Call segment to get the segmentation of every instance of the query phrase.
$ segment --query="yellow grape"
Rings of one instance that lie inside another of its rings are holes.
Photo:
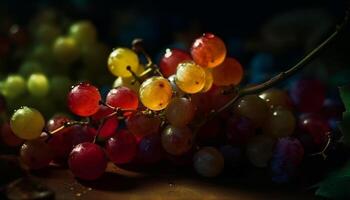
[[[202,92],[206,92],[210,90],[213,84],[213,75],[211,70],[209,69],[205,69],[205,74],[206,78],[205,80],[205,84],[202,90],[200,91]]]
[[[198,65],[193,62],[187,61],[189,62],[183,62],[178,65],[176,73],[176,77],[175,81],[178,87],[183,91],[191,94],[199,92],[204,88],[206,80],[206,74],[204,69]]]
[[[129,77],[133,75],[128,71],[127,67],[129,66],[133,72],[137,72],[139,67],[139,59],[136,53],[130,49],[126,48],[117,48],[109,55],[108,62],[108,67],[111,73],[116,76],[127,77]]]
[[[139,96],[141,101],[144,106],[152,110],[161,110],[165,108],[166,108],[170,101],[172,96],[172,88],[168,80],[162,77],[158,76],[159,77],[152,77],[143,82],[139,90]]]
[[[113,84],[113,88],[120,87],[120,86],[124,86],[129,88],[135,91],[136,92],[138,92],[140,87],[140,83],[133,78],[135,77],[118,77],[114,82]],[[141,65],[140,65],[137,72],[136,73],[139,77],[144,71],[144,67]]]
[[[260,98],[256,95],[248,95],[241,98],[235,108],[235,113],[242,116],[246,117],[253,121],[254,125],[257,127],[261,127],[266,119],[268,115],[268,107],[265,102],[265,101]]]

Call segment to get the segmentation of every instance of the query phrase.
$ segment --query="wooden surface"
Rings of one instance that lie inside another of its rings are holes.
[[[289,199],[293,200],[310,199],[316,199],[313,195],[312,191],[307,191],[293,186],[283,187],[278,186],[256,181],[256,182],[242,178],[238,180],[230,176],[222,176],[216,179],[204,179],[197,176],[192,173],[188,174],[179,173],[176,169],[171,171],[156,173],[153,175],[146,175],[132,172],[124,171],[118,168],[109,169],[115,173],[106,173],[99,181],[87,182],[77,181],[67,169],[60,169],[54,168],[35,176],[50,188],[55,191],[56,199],[61,200],[69,200],[78,199],[95,200],[99,199],[104,200],[137,200],[141,199],[158,200],[164,199],[165,200],[180,199],[189,200],[193,199],[210,200],[235,199],[244,200],[267,199],[276,199],[280,200]],[[254,180],[254,173],[249,178]]]

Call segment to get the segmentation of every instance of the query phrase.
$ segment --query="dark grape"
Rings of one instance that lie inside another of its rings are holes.
[[[232,117],[227,120],[226,125],[226,136],[229,143],[235,145],[242,145],[246,144],[251,137],[255,135],[255,129],[254,125],[251,120],[245,117]]]
[[[50,146],[44,142],[45,141],[38,139],[34,139],[36,140],[30,140],[25,142],[22,146],[20,150],[20,158],[23,163],[28,167],[31,169],[38,169],[42,168],[47,167],[52,160],[54,155],[51,150]]]
[[[106,144],[106,152],[109,158],[113,163],[118,164],[123,164],[128,163],[133,160],[133,159],[136,155],[137,151],[137,145],[135,137],[129,131],[125,130],[121,130],[117,132],[115,136],[109,139],[108,140]]]
[[[190,54],[182,50],[178,49],[166,49],[166,51],[163,57],[161,58],[160,63],[160,69],[164,77],[168,78],[170,76],[176,73],[176,71],[177,67],[180,62],[185,61],[192,60]]]

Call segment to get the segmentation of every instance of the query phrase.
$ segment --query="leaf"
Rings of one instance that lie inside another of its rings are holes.
[[[350,147],[350,111],[348,111],[343,113],[343,118],[341,122],[338,122],[338,126],[343,135],[343,140],[344,144],[348,147]]]
[[[348,85],[347,85],[340,87],[339,88],[340,95],[342,99],[344,105],[346,109],[346,111],[350,111],[350,84]]]
[[[316,196],[318,196],[331,199],[349,199],[350,195],[350,162],[348,162],[344,167],[328,175],[323,181],[318,184],[318,188],[315,193]]]

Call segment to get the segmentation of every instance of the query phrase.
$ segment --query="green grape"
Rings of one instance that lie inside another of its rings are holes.
[[[41,134],[44,127],[45,123],[44,119],[41,113],[37,110],[36,109],[24,106],[19,109],[15,111],[11,118],[10,123],[12,131],[14,132],[16,136],[22,139],[30,140],[33,139],[38,138]]]
[[[30,93],[32,95],[36,97],[43,97],[47,95],[49,91],[49,86],[50,88],[49,82],[47,78],[44,74],[36,73],[34,74],[33,74],[28,78],[27,85],[28,90]]]
[[[77,45],[77,43],[74,38],[68,37],[64,37],[60,36],[62,37],[58,37],[55,42],[53,48],[53,52],[54,56],[58,62],[66,64],[69,64],[75,61],[79,58],[80,51]]]
[[[29,60],[28,61],[24,61],[20,66],[19,70],[19,74],[25,77],[29,77],[32,73],[43,73],[43,68],[41,64],[35,61]]]
[[[51,78],[50,85],[50,93],[55,99],[64,100],[66,99],[66,96],[69,91],[72,84],[73,84],[71,80],[66,76],[54,76]]]
[[[25,93],[26,89],[26,83],[23,77],[19,75],[9,75],[4,82],[2,92],[4,96],[9,98],[12,99],[17,97]]]
[[[71,25],[69,29],[69,35],[75,39],[78,43],[82,45],[85,44],[90,44],[95,42],[97,37],[97,32],[95,26],[89,21],[85,20],[83,21],[79,21]]]
[[[139,67],[139,59],[136,53],[130,49],[126,48],[118,48],[111,52],[109,56],[108,61],[108,67],[111,73],[116,76],[127,77],[133,76],[132,75],[129,70],[128,72],[128,66],[133,72],[137,72]]]
[[[175,81],[178,87],[183,91],[191,94],[199,92],[204,88],[206,81],[206,74],[204,69],[198,65],[197,66],[194,62],[186,61],[181,63],[180,63],[177,68]]]
[[[267,118],[262,128],[264,133],[272,136],[277,138],[284,137],[291,135],[294,131],[296,123],[296,119],[291,111],[285,108],[281,107],[276,107],[271,109]]]
[[[188,124],[194,118],[195,112],[195,107],[191,101],[189,99],[185,98],[175,97],[177,98],[173,98],[167,107],[165,113],[166,117],[171,125],[178,127],[182,127]]]
[[[170,101],[172,96],[172,88],[168,80],[164,78],[159,76],[160,77],[153,77],[148,79],[141,84],[139,91],[139,96],[141,101],[144,106],[152,110],[161,110],[165,108],[166,108]]]
[[[262,134],[261,135],[257,135],[252,138],[248,143],[246,147],[246,153],[249,161],[254,165],[258,167],[265,167],[269,164],[268,163],[272,157],[275,141],[272,137]]]

